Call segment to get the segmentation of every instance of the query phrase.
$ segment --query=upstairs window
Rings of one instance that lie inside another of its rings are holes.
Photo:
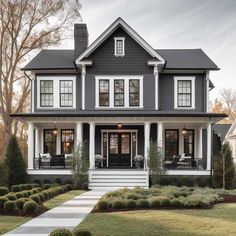
[[[68,81],[61,80],[60,83],[60,106],[63,107],[72,107],[73,105],[73,81],[71,80],[66,80]]]
[[[121,37],[115,37],[114,40],[114,55],[117,56],[124,56],[125,54],[125,38]]]
[[[109,106],[109,80],[99,80],[99,106]]]
[[[45,81],[40,81],[40,106],[43,107],[53,107],[53,81],[51,80],[43,80]]]
[[[193,76],[175,76],[174,79],[174,108],[177,109],[195,109],[195,77]]]
[[[137,106],[135,107],[139,106],[140,90],[139,80],[135,79],[131,79],[133,80],[129,80],[129,106]]]
[[[118,106],[124,106],[124,80],[114,80],[114,106],[120,107]]]

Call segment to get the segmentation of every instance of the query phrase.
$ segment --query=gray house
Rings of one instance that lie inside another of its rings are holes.
[[[74,50],[43,50],[28,63],[23,69],[32,79],[32,107],[30,113],[18,114],[11,114],[17,119],[28,124],[28,174],[33,178],[68,178],[71,174],[71,154],[74,147],[82,143],[86,146],[89,158],[89,188],[148,186],[149,173],[146,163],[150,144],[150,140],[157,141],[159,147],[163,149],[165,156],[164,164],[167,175],[207,176],[211,174],[212,146],[212,124],[224,118],[225,114],[210,113],[208,109],[209,92],[213,86],[210,80],[210,71],[219,70],[216,64],[200,49],[154,49],[122,19],[118,18],[88,47],[88,34],[86,24],[74,24]],[[142,168],[136,169],[135,159],[144,157]]]

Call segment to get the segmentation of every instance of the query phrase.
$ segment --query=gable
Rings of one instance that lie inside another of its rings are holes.
[[[93,61],[93,65],[87,68],[87,73],[91,73],[96,71],[96,73],[101,72],[101,73],[108,72],[113,72],[126,73],[130,72],[135,73],[153,73],[153,68],[148,66],[147,62],[153,57],[142,47],[121,27],[119,27],[90,55],[86,58]],[[114,44],[115,46],[114,37],[125,37],[125,56],[121,57],[116,57],[114,54]]]

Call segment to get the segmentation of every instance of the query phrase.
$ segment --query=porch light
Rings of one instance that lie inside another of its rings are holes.
[[[122,128],[122,123],[118,123],[117,126],[119,129]]]
[[[56,136],[58,132],[56,127],[56,123],[55,126],[53,130],[53,135],[55,135]]]
[[[184,127],[182,130],[182,134],[184,137],[187,133],[187,129]]]

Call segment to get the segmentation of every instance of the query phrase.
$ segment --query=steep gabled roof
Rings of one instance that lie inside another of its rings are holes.
[[[164,64],[165,63],[165,59],[147,43],[144,39],[127,24],[123,19],[119,17],[92,43],[76,60],[76,64],[80,64],[78,63],[85,58],[86,58],[97,48],[113,33],[116,29],[120,27],[124,29],[138,44],[142,47],[154,58],[158,59],[160,62],[160,64]]]

